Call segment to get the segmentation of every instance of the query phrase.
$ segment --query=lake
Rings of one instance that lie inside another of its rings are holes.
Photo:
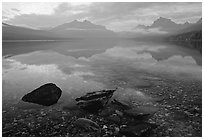
[[[20,41],[16,42],[3,42],[2,51],[2,90],[3,112],[3,129],[8,121],[5,113],[9,112],[9,109],[16,110],[15,108],[21,99],[23,95],[46,83],[52,82],[62,89],[62,96],[59,101],[59,105],[65,106],[73,102],[74,98],[78,97],[87,92],[105,89],[112,89],[118,87],[119,89],[115,96],[127,102],[135,100],[142,103],[149,103],[151,99],[149,99],[160,96],[156,92],[164,93],[164,88],[170,86],[175,90],[182,86],[184,91],[188,87],[187,84],[194,85],[196,94],[200,97],[202,88],[201,84],[202,80],[202,56],[199,51],[181,46],[159,42],[146,42],[130,40],[114,40],[104,39],[90,40],[51,41],[34,41],[24,42]],[[186,134],[182,132],[178,134],[172,136],[185,136]],[[200,132],[195,131],[194,136],[200,135]],[[10,115],[11,120],[15,119],[15,115]],[[158,86],[158,90],[154,88]],[[167,133],[164,135],[171,135]]]

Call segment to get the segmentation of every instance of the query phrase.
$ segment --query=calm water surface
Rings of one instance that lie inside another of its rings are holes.
[[[152,86],[154,82],[159,81],[160,79],[191,80],[202,81],[202,69],[201,65],[202,59],[200,52],[192,49],[179,46],[162,43],[139,42],[128,40],[114,41],[116,40],[72,40],[74,41],[54,42],[3,42],[3,49],[2,68],[3,76],[3,102],[11,101],[13,103],[17,103],[23,95],[48,82],[53,82],[62,89],[64,97],[61,97],[60,102],[63,102],[85,93],[86,92],[95,90],[119,87],[124,89],[123,90],[120,95],[131,93],[133,95],[144,97],[143,93],[137,91],[137,88]],[[68,98],[65,100],[62,98]]]

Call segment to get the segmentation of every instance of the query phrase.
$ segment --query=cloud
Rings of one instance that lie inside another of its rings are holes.
[[[140,24],[138,23],[146,24],[150,24],[156,19],[160,16],[166,17],[168,18],[169,17],[175,20],[178,20],[184,18],[195,16],[201,16],[202,11],[201,4],[202,3],[140,3],[134,2],[136,3],[95,3],[90,6],[89,14],[91,15],[92,19],[99,20],[100,22],[103,18],[104,19],[103,21],[104,23],[112,21],[113,22],[120,21],[124,21],[128,22],[129,21],[136,20],[135,24]]]
[[[166,48],[162,44],[161,46],[157,46],[152,44],[153,45],[141,45],[138,49],[135,45],[131,47],[130,46],[126,47],[121,47],[119,46],[111,48],[106,50],[106,52],[99,54],[97,54],[89,58],[89,62],[96,63],[91,65],[94,67],[98,67],[95,65],[102,63],[111,63],[109,64],[120,62],[123,68],[121,70],[120,65],[114,64],[114,67],[110,66],[103,70],[107,72],[107,77],[104,77],[104,79],[108,78],[112,78],[110,73],[115,74],[117,74],[117,70],[119,75],[125,73],[126,76],[131,75],[131,71],[136,71],[140,73],[140,71],[144,71],[148,73],[154,73],[154,75],[165,76],[165,78],[184,79],[192,79],[201,80],[202,68],[198,66],[195,60],[190,56],[172,55],[167,57],[167,58],[160,60],[155,59],[152,55],[152,53],[157,52],[159,52],[162,48]],[[96,75],[102,74],[97,72]]]
[[[11,10],[16,12],[20,12],[21,11],[15,8],[12,8]]]
[[[135,32],[135,34],[140,34],[141,36],[141,34],[145,35],[149,35],[160,34],[167,34],[168,32],[163,31],[162,32],[160,28],[155,28],[145,29],[141,29],[139,28],[137,29],[138,28],[134,29],[135,30],[131,32]]]
[[[72,10],[71,4],[67,3],[63,3],[61,4],[54,9],[54,13],[56,13],[60,14],[66,12],[70,10]]]
[[[84,5],[78,5],[74,7],[69,3],[62,3],[58,5],[58,6],[54,8],[52,14],[39,14],[33,13],[25,14],[27,13],[15,15],[6,22],[13,24],[21,25],[22,24],[26,24],[29,26],[44,27],[56,26],[60,24],[62,24],[66,22],[69,22],[76,19],[81,19],[85,17],[86,16],[84,11],[83,11],[85,7]],[[9,14],[8,12],[7,14]],[[5,14],[6,16],[6,13]]]
[[[184,53],[177,51],[177,55],[174,54],[162,59],[158,60],[152,56],[152,52],[165,55],[164,51],[160,51],[167,46],[160,44],[160,45],[152,43],[150,44],[143,44],[132,42],[123,42],[112,48],[107,49],[105,52],[86,58],[77,58],[61,54],[50,50],[48,51],[38,51],[30,53],[13,56],[2,60],[3,68],[2,67],[3,85],[3,95],[9,92],[12,97],[16,95],[20,98],[26,93],[43,84],[50,82],[57,84],[63,91],[63,95],[67,94],[71,94],[66,101],[70,99],[71,96],[80,95],[86,92],[108,88],[113,88],[116,86],[120,86],[123,90],[120,89],[116,94],[121,95],[123,99],[133,98],[133,96],[142,100],[150,99],[141,92],[129,88],[133,88],[138,85],[148,85],[147,81],[143,81],[144,77],[154,77],[158,78],[163,76],[166,78],[177,79],[202,80],[202,67],[198,66],[192,57],[188,55],[180,56]],[[169,47],[166,51],[170,52]]]
[[[146,3],[138,2],[114,2],[103,3],[97,2],[99,3],[91,3],[85,4],[81,3],[77,4],[69,3],[58,3],[52,10],[51,14],[44,14],[34,13],[36,12],[31,13],[27,13],[23,12],[23,14],[13,16],[6,22],[16,24],[26,24],[30,26],[34,26],[38,27],[45,26],[54,26],[77,19],[88,19],[94,22],[94,23],[101,24],[106,26],[110,29],[117,30],[129,30],[138,25],[138,24],[142,24],[149,25],[160,16],[173,19],[173,21],[180,22],[184,22],[187,20],[191,22],[195,22],[201,17],[202,13],[202,3],[197,3],[199,2],[193,3],[194,2],[189,3],[179,2],[175,3],[167,2],[163,3],[153,2],[144,2]],[[14,13],[18,8],[12,8]],[[9,13],[3,13],[3,16],[5,16]],[[7,8],[3,6],[3,10]]]
[[[4,84],[4,88],[5,90],[9,90],[14,89],[10,92],[15,93],[17,89],[20,94],[24,94],[28,92],[37,86],[41,86],[43,84],[50,82],[52,82],[56,84],[64,91],[65,95],[68,93],[72,92],[74,90],[75,92],[78,91],[83,94],[84,90],[88,91],[96,89],[101,89],[105,88],[104,84],[92,80],[88,80],[83,77],[88,76],[94,76],[94,75],[91,71],[85,70],[87,71],[81,71],[80,68],[73,70],[72,68],[68,68],[69,72],[65,72],[57,65],[53,63],[51,64],[29,64],[24,62],[24,63],[15,59],[11,58],[12,59],[4,59],[3,62],[4,67],[3,70],[3,75],[2,75],[6,84]],[[25,58],[28,57],[29,59],[29,55],[23,55],[21,56]],[[18,87],[21,87],[23,89],[18,89],[16,88],[16,84],[18,84],[17,88]],[[17,94],[17,95],[22,96],[22,95]]]
[[[2,16],[2,20],[6,20],[10,18],[6,16]]]

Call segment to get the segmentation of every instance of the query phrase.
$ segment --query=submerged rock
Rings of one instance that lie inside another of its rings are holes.
[[[100,129],[99,125],[91,120],[89,119],[84,118],[80,118],[76,120],[73,124],[77,127],[82,128],[88,131],[90,131],[94,130],[95,131]]]
[[[159,110],[158,108],[150,106],[138,106],[140,107],[131,108],[133,109],[125,110],[124,113],[125,115],[136,119],[145,119],[149,117],[151,115],[152,115]]]
[[[101,109],[107,104],[108,104],[108,103],[110,99],[113,95],[113,93],[117,90],[115,89],[113,90],[104,90],[92,92],[88,93],[85,95],[81,97],[74,99],[77,101],[77,105],[81,108],[89,112],[93,113],[97,112]]]
[[[119,133],[128,137],[132,137],[141,136],[139,137],[144,136],[149,136],[151,134],[152,130],[156,128],[157,126],[157,125],[149,123],[144,123],[146,122],[142,123],[141,123],[134,126],[130,126],[122,127],[119,132],[121,132]]]
[[[120,107],[123,109],[131,109],[131,107],[127,104],[124,102],[114,99],[111,103]]]
[[[104,105],[102,101],[100,100],[91,100],[89,101],[81,101],[77,103],[78,106],[83,109],[91,113],[95,113],[99,111],[99,110],[103,108]]]
[[[106,117],[111,115],[115,113],[115,109],[111,107],[107,107],[103,109],[99,114],[101,116]]]
[[[57,102],[61,96],[62,91],[61,90],[61,89],[54,84],[53,83],[50,83],[43,85],[40,87],[25,95],[22,99],[23,101],[37,104],[45,106],[49,106],[54,104],[57,103]]]

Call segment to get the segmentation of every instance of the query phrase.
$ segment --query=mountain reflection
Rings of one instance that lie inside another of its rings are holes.
[[[164,76],[165,78],[186,79],[192,79],[201,80],[202,69],[193,58],[197,53],[191,51],[191,55],[189,55],[188,50],[180,52],[181,47],[170,47],[169,45],[159,44],[147,44],[143,43],[123,42],[112,47],[108,48],[101,53],[96,53],[88,57],[80,56],[82,57],[77,57],[69,56],[66,52],[68,51],[59,51],[61,48],[57,51],[52,49],[43,50],[20,54],[7,58],[3,58],[3,94],[8,94],[8,92],[12,92],[19,96],[28,92],[37,86],[49,82],[54,82],[64,90],[70,93],[78,91],[85,92],[104,88],[118,86],[116,85],[125,86],[130,88],[146,86],[144,87],[151,86],[152,83],[146,80],[147,75],[151,73],[153,80]],[[83,53],[83,51],[89,51],[89,48],[79,50],[72,50],[70,51],[77,51]],[[165,54],[169,51],[168,55]],[[50,43],[46,44],[50,46]]]

